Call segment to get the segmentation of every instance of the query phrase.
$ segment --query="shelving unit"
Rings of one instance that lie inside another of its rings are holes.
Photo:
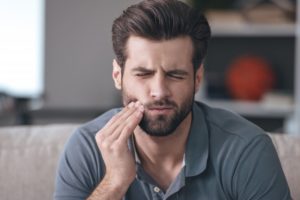
[[[279,62],[275,67],[278,73],[281,77],[281,85],[279,89],[284,91],[287,90],[291,97],[291,101],[280,102],[247,102],[235,100],[228,98],[211,97],[208,93],[209,80],[204,81],[206,82],[202,92],[196,94],[196,99],[215,107],[219,107],[233,111],[246,117],[264,119],[282,118],[283,122],[282,131],[285,132],[300,135],[300,57],[300,34],[299,19],[295,24],[291,23],[283,24],[270,24],[232,23],[210,23],[212,31],[212,40],[206,64],[208,74],[211,73],[211,68],[219,73],[224,75],[226,66],[228,68],[229,61],[235,56],[239,54],[243,54],[243,48],[247,49],[249,44],[249,48],[252,53],[258,50],[258,55],[262,55],[270,59],[274,58],[275,62]],[[300,10],[300,6],[298,5],[298,10]],[[223,61],[214,61],[219,59]],[[227,54],[222,56],[222,53]],[[227,63],[225,62],[228,56]],[[233,51],[230,53],[227,51]]]
[[[261,102],[252,102],[244,101],[224,100],[220,100],[202,99],[201,101],[214,107],[227,109],[236,113],[250,117],[254,117],[275,118],[286,118],[291,117],[289,116],[293,114],[294,109],[294,105],[290,104],[281,105],[275,104],[268,104]]]
[[[219,24],[211,24],[212,34],[213,37],[265,37],[263,36],[270,37],[291,37],[296,35],[296,25],[294,24],[282,24],[278,25],[258,24],[238,24],[240,25],[232,24],[234,25],[226,24],[227,25]]]

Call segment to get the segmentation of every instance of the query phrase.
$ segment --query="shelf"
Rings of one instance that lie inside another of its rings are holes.
[[[202,99],[200,101],[209,105],[213,107],[226,109],[227,110],[237,113],[244,116],[251,117],[261,117],[274,118],[281,117],[279,118],[284,118],[288,117],[292,115],[294,110],[294,105],[290,104],[269,104],[261,102],[252,102],[240,101],[220,100]]]
[[[231,24],[227,23],[225,24],[217,23],[213,23],[211,24],[212,36],[215,37],[250,37],[248,36],[255,37],[264,37],[262,36],[271,37],[292,37],[296,35],[296,26],[293,24],[272,24],[274,25],[268,24],[249,24],[245,23],[241,24]]]

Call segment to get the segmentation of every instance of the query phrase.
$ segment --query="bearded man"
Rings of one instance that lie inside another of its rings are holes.
[[[203,62],[210,37],[210,27],[205,17],[198,11],[177,0],[145,0],[126,9],[114,22],[112,28],[112,36],[113,46],[116,57],[113,61],[113,70],[112,75],[115,85],[122,93],[124,107],[111,110],[79,128],[70,138],[61,157],[56,180],[55,200],[77,200],[81,199],[96,200],[164,200],[194,200],[198,199],[213,200],[245,200],[249,199],[256,200],[268,199],[277,200],[291,199],[289,189],[276,152],[270,139],[261,129],[244,119],[227,111],[210,107],[193,99],[203,79]]]

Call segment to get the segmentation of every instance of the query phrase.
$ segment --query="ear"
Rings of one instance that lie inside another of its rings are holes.
[[[197,70],[195,76],[195,92],[194,90],[195,94],[199,89],[201,84],[201,82],[203,78],[204,71],[204,67],[202,63],[199,68]]]
[[[123,89],[122,88],[122,75],[121,68],[117,62],[116,59],[114,59],[112,64],[113,64],[112,78],[113,78],[115,85],[115,87],[119,90]]]

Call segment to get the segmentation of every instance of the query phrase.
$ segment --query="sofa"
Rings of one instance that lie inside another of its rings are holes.
[[[57,124],[53,125],[43,125],[12,127],[4,127],[0,128],[0,200],[48,200],[53,199],[54,184],[55,178],[55,173],[58,162],[59,156],[67,139],[79,125],[77,124]],[[300,200],[300,137],[293,136],[285,134],[270,134],[272,140],[275,145],[291,190],[294,200]]]

